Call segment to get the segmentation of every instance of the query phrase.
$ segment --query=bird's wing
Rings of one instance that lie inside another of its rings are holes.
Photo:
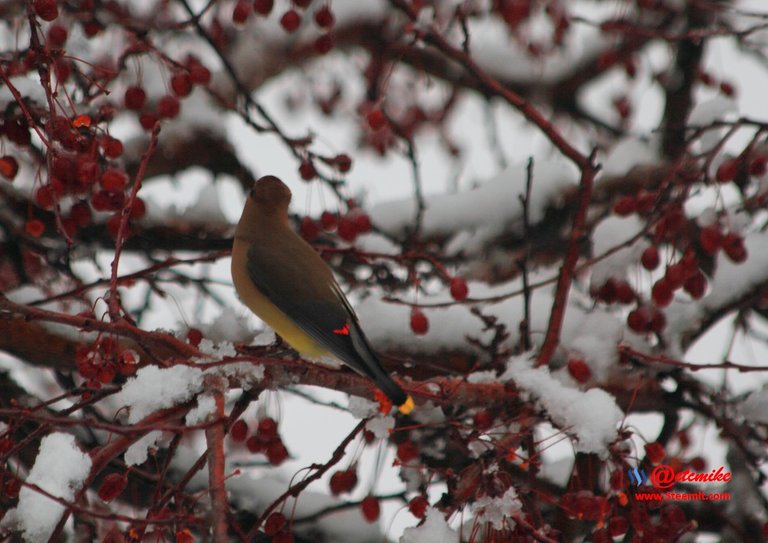
[[[312,272],[299,266],[294,255],[287,251],[271,251],[263,249],[260,244],[252,244],[248,254],[247,263],[248,275],[260,292],[320,345],[332,353],[356,371],[371,378],[399,406],[407,397],[383,369],[359,326],[357,317],[324,261],[314,252],[322,265],[322,270],[315,266]]]

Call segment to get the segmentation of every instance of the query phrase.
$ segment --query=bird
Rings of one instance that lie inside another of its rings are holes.
[[[288,210],[292,195],[290,189],[278,177],[267,175],[258,179],[249,191],[241,217],[236,227],[232,249],[231,272],[234,287],[241,301],[295,350],[307,358],[319,358],[331,354],[356,372],[371,379],[403,414],[409,414],[415,405],[413,401],[384,369],[361,328],[358,317],[336,280],[331,269],[314,248],[293,230],[289,221]]]

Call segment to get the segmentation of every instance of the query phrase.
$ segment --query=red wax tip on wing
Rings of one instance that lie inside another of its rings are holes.
[[[340,328],[332,330],[334,334],[341,335],[349,335],[350,333],[349,327],[348,323],[346,323]]]
[[[392,402],[386,395],[383,391],[378,389],[374,390],[374,399],[379,403],[379,412],[383,414],[389,414],[392,408]]]

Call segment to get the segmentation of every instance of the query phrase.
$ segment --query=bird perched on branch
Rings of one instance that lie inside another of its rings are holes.
[[[231,270],[234,285],[242,301],[290,345],[301,354],[309,357],[320,357],[331,354],[359,373],[370,378],[403,413],[409,413],[414,407],[413,401],[389,375],[383,368],[360,327],[356,314],[336,281],[330,268],[315,250],[290,227],[288,213],[292,191],[276,176],[264,176],[258,180],[250,191],[241,217],[236,229],[233,246]]]

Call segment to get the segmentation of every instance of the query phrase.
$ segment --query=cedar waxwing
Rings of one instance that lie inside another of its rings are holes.
[[[292,191],[275,176],[264,176],[258,180],[250,191],[241,217],[236,229],[232,253],[231,270],[234,286],[242,301],[300,354],[310,357],[317,357],[332,354],[357,372],[368,377],[406,414],[414,408],[413,400],[391,378],[382,367],[359,326],[357,316],[337,283],[329,266],[308,243],[293,231],[289,223],[288,210]]]

